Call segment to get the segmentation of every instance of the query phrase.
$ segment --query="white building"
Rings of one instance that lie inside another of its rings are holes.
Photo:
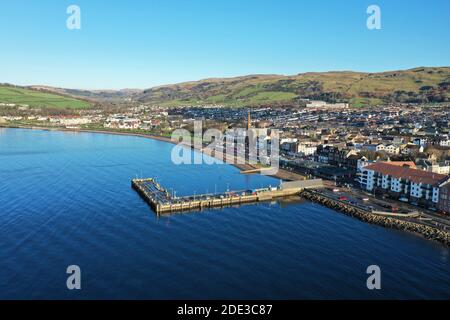
[[[385,146],[385,152],[387,152],[389,154],[399,154],[400,152],[400,147],[397,146],[393,144],[388,144],[390,145]]]
[[[440,146],[446,147],[450,147],[450,139],[443,139],[445,140],[441,140],[439,143]]]
[[[298,144],[297,153],[298,153],[304,156],[308,156],[312,155],[316,152],[317,148],[317,146],[309,144],[304,144],[300,143],[302,144]]]
[[[63,116],[59,117],[52,117],[48,120],[52,123],[56,123],[67,126],[82,125],[91,123],[91,119],[90,119],[86,117],[72,117]]]
[[[335,108],[344,109],[349,107],[349,104],[347,103],[328,103],[324,101],[312,100],[307,103],[307,107],[310,108]]]
[[[379,144],[375,146],[375,151],[380,152],[380,151],[384,151],[386,150],[386,146],[383,144]]]
[[[362,168],[359,180],[362,188],[371,192],[375,189],[380,192],[392,194],[400,198],[405,198],[412,202],[416,202],[422,200],[431,205],[435,206],[439,200],[439,185],[449,180],[448,176],[425,171],[411,168],[408,164],[403,166],[391,164],[387,162],[378,162],[366,166]]]
[[[125,116],[114,116],[116,117],[111,117],[107,119],[104,125],[104,127],[108,128],[123,129],[137,129],[140,127],[141,121],[140,119],[130,118],[129,118]]]
[[[450,162],[440,162],[440,163],[429,161],[423,161],[421,164],[422,169],[426,171],[434,173],[447,175],[450,174]]]

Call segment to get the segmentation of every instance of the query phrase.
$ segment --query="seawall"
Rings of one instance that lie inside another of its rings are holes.
[[[303,198],[322,205],[337,211],[339,211],[349,216],[354,217],[362,221],[382,226],[414,233],[418,234],[428,239],[438,241],[450,247],[450,233],[428,226],[408,221],[401,220],[396,218],[377,215],[342,202],[333,200],[329,198],[309,190],[303,190],[300,194]]]

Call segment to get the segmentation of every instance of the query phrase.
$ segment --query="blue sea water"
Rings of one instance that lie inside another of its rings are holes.
[[[369,299],[450,298],[450,249],[414,235],[364,223],[324,207],[300,199],[291,203],[267,203],[157,217],[140,197],[131,189],[130,179],[136,176],[156,177],[164,187],[176,189],[178,195],[277,185],[279,181],[270,177],[241,175],[237,169],[228,165],[173,165],[170,158],[172,144],[143,138],[102,134],[35,131],[21,129],[0,129],[0,299],[9,299],[251,299]],[[82,289],[69,291],[66,286],[66,267],[77,264],[81,269]],[[381,290],[368,290],[366,286],[366,267],[377,264],[381,269]]]

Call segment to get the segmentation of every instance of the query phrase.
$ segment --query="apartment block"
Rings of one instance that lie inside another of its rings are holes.
[[[412,168],[407,164],[396,165],[388,162],[379,162],[370,164],[361,169],[359,176],[359,181],[362,188],[370,192],[375,191],[385,193],[404,201],[415,203],[419,203],[436,208],[439,200],[440,189],[442,185],[450,180],[448,176],[416,169]]]

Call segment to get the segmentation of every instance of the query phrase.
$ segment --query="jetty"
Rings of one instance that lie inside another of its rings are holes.
[[[274,199],[297,195],[303,190],[323,188],[323,181],[318,179],[283,182],[277,187],[269,187],[257,189],[233,191],[229,191],[222,193],[191,195],[178,197],[171,193],[152,178],[144,179],[132,179],[132,187],[149,205],[158,215],[166,213],[171,213],[195,210],[201,210],[209,208],[230,206],[253,203],[264,201],[270,201]]]

